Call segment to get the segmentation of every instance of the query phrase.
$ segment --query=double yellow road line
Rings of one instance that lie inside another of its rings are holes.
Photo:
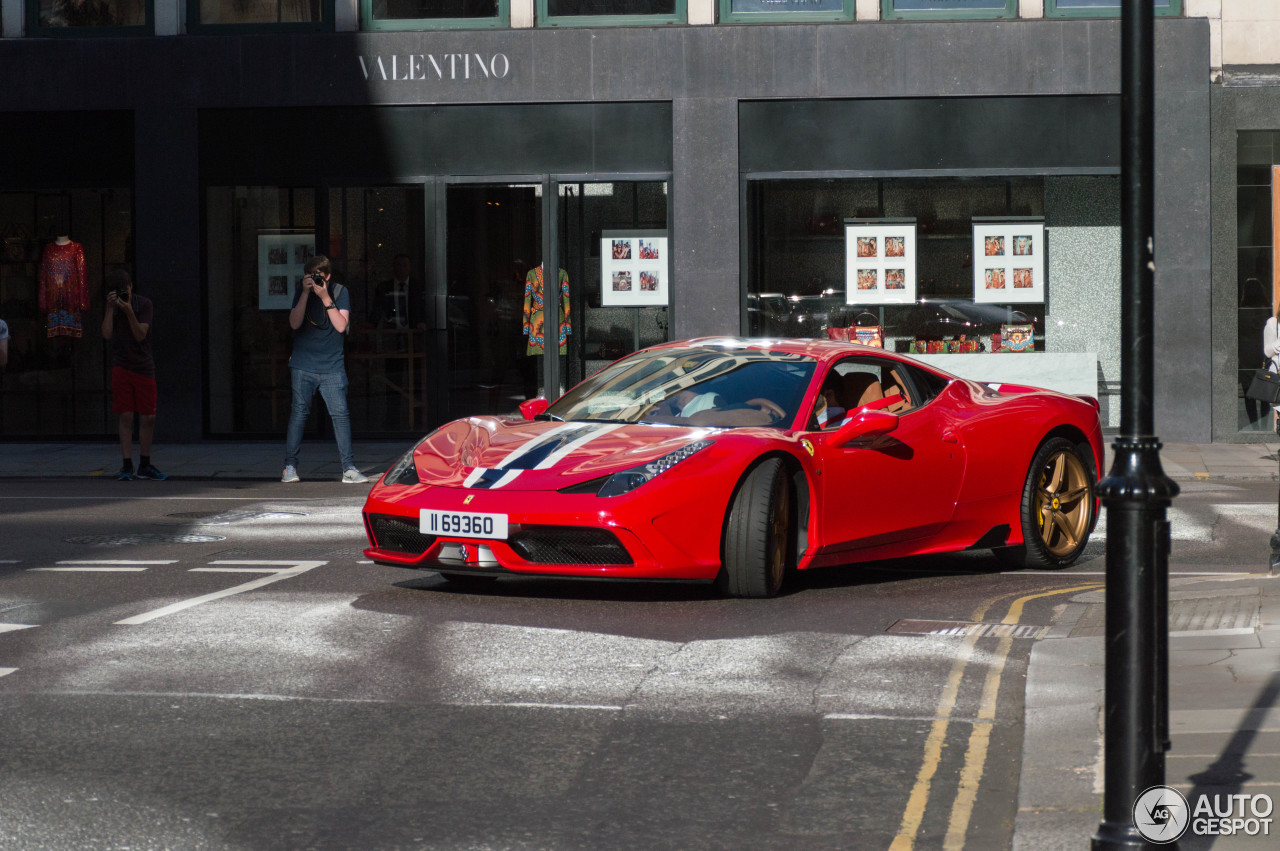
[[[944,851],[962,851],[986,762],[992,728],[995,722],[997,701],[1002,675],[1013,640],[1011,634],[1000,638],[985,679],[979,709],[971,731],[943,846]],[[913,851],[930,797],[932,784],[939,766],[964,675],[980,636],[972,634],[966,637],[948,676],[929,735],[926,740],[922,763],[906,805],[898,832],[890,846],[890,851]],[[1018,625],[1027,602],[1040,598],[1096,590],[1104,587],[1103,582],[1082,585],[1025,595],[1013,600],[1001,624]],[[983,604],[972,616],[973,621],[982,622],[989,610],[1000,601],[1012,595],[1003,595]]]

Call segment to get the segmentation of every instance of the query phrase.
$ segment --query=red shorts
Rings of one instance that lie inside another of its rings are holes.
[[[144,415],[155,415],[157,408],[157,387],[155,379],[143,376],[118,366],[113,366],[112,371],[113,411],[118,414],[134,412]]]

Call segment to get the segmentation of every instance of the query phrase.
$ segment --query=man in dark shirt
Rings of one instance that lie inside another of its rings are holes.
[[[134,294],[132,280],[127,270],[117,268],[108,273],[106,281],[108,289],[102,332],[103,338],[111,342],[113,411],[118,415],[118,432],[123,461],[117,480],[129,481],[135,478],[162,480],[168,478],[152,464],[150,455],[156,420],[157,392],[150,334],[153,318],[153,305],[146,297]],[[139,418],[139,434],[140,462],[135,475],[132,459],[132,435],[135,412]]]
[[[315,393],[320,393],[330,414],[343,472],[339,481],[347,483],[363,483],[369,480],[355,467],[347,399],[347,380],[344,357],[344,336],[350,320],[350,298],[347,290],[331,280],[331,264],[327,257],[315,254],[304,266],[305,274],[295,294],[288,321],[294,333],[290,362],[292,404],[287,432],[285,460],[282,482],[299,482],[297,464],[306,423]]]

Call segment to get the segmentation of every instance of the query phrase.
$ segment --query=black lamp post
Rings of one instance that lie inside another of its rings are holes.
[[[1154,20],[1152,0],[1122,0],[1121,42],[1122,108],[1122,299],[1121,432],[1113,445],[1113,467],[1098,489],[1107,510],[1106,595],[1105,750],[1104,817],[1092,841],[1092,851],[1152,848],[1134,826],[1133,807],[1139,796],[1152,786],[1164,785],[1168,730],[1167,586],[1170,533],[1165,511],[1180,489],[1164,473],[1159,458],[1160,441],[1153,435],[1153,279]]]

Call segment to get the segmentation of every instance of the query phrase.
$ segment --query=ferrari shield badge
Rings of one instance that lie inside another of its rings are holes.
[[[807,453],[812,457],[815,452],[813,444],[807,439],[802,439],[801,444]]]

